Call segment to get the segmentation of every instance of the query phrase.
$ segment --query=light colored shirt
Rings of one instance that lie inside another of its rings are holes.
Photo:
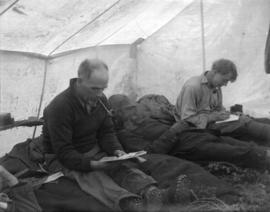
[[[212,112],[216,111],[220,111],[223,109],[222,102],[222,92],[220,88],[211,88],[205,75],[206,72],[200,76],[193,77],[186,81],[177,99],[176,106],[176,113],[175,115],[177,120],[185,120],[192,123],[199,128],[206,128],[208,123],[210,122],[210,116]]]

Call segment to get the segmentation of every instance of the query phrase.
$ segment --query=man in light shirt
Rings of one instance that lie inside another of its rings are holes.
[[[219,59],[213,63],[211,70],[204,73],[202,75],[193,77],[186,81],[177,99],[175,117],[177,121],[186,121],[192,129],[180,135],[181,144],[177,150],[179,154],[187,159],[196,160],[221,160],[233,162],[242,161],[245,165],[249,165],[248,160],[253,161],[256,167],[256,161],[262,161],[269,160],[265,148],[256,145],[252,145],[248,142],[241,140],[247,140],[251,139],[260,145],[269,146],[270,138],[270,125],[259,123],[245,115],[241,115],[238,121],[218,123],[216,122],[225,120],[230,117],[230,113],[223,108],[222,97],[222,92],[221,87],[225,86],[230,82],[236,81],[237,77],[237,69],[235,65],[232,61],[225,59]]]

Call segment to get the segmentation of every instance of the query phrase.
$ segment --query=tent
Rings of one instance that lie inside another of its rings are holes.
[[[65,89],[68,85],[70,78],[75,77],[78,65],[85,58],[99,58],[105,61],[110,67],[110,84],[105,93],[109,96],[114,93],[125,93],[134,98],[151,93],[164,94],[173,104],[185,80],[191,76],[200,74],[205,70],[209,69],[213,61],[220,58],[232,59],[238,67],[239,77],[236,82],[223,89],[224,93],[225,107],[237,103],[243,104],[245,111],[257,116],[269,116],[268,105],[270,101],[270,79],[264,70],[264,56],[270,17],[270,0],[101,0],[97,1],[91,0],[86,1],[80,0],[49,0],[45,1],[31,0],[0,0],[0,112],[10,112],[16,120],[31,116],[42,116],[42,110],[56,94]],[[14,144],[33,136],[34,128],[17,128],[0,132],[0,155],[9,150]],[[34,135],[40,134],[40,128],[38,128]]]

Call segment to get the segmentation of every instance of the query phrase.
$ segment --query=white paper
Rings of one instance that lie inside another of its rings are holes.
[[[54,181],[59,178],[65,175],[61,172],[56,172],[58,173],[55,173],[51,175],[50,174],[47,178],[44,182],[44,183],[48,183],[49,182]]]
[[[119,157],[115,156],[109,157],[104,157],[99,160],[102,162],[108,162],[115,161],[126,160],[131,158],[135,158],[145,154],[148,152],[145,151],[140,151],[136,152],[132,152]]]
[[[235,121],[239,120],[239,116],[238,115],[230,114],[230,117],[227,119],[222,121],[218,121],[215,123],[223,123],[228,122]]]

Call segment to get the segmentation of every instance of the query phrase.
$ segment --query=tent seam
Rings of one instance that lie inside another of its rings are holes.
[[[7,12],[8,10],[9,12],[9,8],[10,9],[20,0],[17,0],[10,5],[3,11],[0,13],[0,17],[1,16]]]
[[[53,53],[63,45],[69,40],[75,36],[79,33],[85,28],[91,24],[104,14],[107,12],[120,2],[122,0],[119,0],[113,4],[108,8],[103,11],[103,12],[98,15],[93,19],[89,22],[76,32],[74,33],[66,39],[61,43],[54,49],[47,55],[49,56],[53,54]]]
[[[45,90],[46,84],[48,65],[49,59],[45,59],[44,72],[43,78],[42,89],[39,103],[37,117],[38,119],[40,116],[41,109],[44,97]],[[32,139],[36,138],[35,137],[37,126],[35,126],[33,132]]]

